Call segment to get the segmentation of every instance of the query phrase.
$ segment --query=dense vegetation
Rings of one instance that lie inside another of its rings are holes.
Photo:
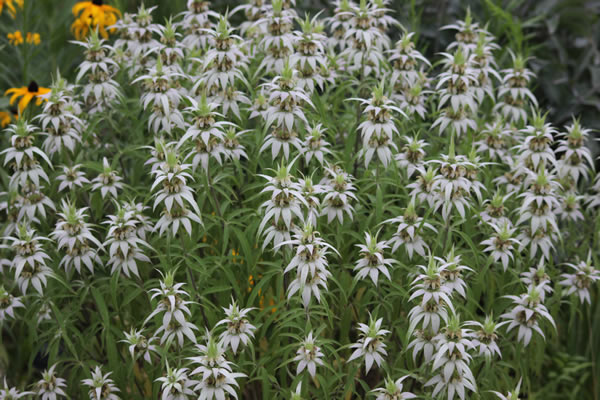
[[[600,395],[598,290],[600,251],[600,176],[594,169],[594,139],[597,126],[597,17],[583,13],[589,28],[574,27],[562,16],[581,11],[581,4],[541,7],[541,2],[442,2],[341,1],[331,4],[252,0],[240,5],[192,0],[186,2],[78,1],[69,10],[49,1],[0,0],[0,84],[6,95],[0,102],[2,133],[0,280],[0,398],[181,399],[459,399],[597,399]],[[542,18],[555,7],[555,22]],[[562,55],[565,42],[577,45]]]

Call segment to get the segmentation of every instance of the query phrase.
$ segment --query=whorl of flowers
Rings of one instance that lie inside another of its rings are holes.
[[[197,345],[197,350],[201,355],[188,358],[194,363],[200,365],[191,372],[191,376],[198,376],[198,381],[193,391],[200,393],[199,398],[210,400],[215,399],[223,399],[227,395],[236,399],[238,398],[235,389],[238,385],[236,380],[246,376],[245,374],[232,371],[232,363],[226,360],[224,356],[224,350],[222,344],[218,341],[208,332],[206,332],[206,345],[201,344]]]
[[[394,134],[398,133],[395,123],[396,119],[392,116],[392,112],[406,117],[403,111],[393,105],[393,101],[385,96],[383,85],[374,88],[372,98],[368,100],[358,99],[354,99],[366,106],[363,113],[367,118],[357,127],[361,132],[362,146],[363,144],[362,155],[365,160],[365,167],[368,167],[373,155],[377,154],[378,158],[385,167],[389,165],[392,159],[392,149],[397,152],[397,147],[394,141]]]
[[[380,368],[384,360],[384,356],[387,356],[386,345],[383,341],[384,336],[391,332],[381,328],[383,321],[382,317],[376,320],[371,315],[368,324],[358,323],[359,338],[357,342],[351,345],[350,348],[354,350],[347,362],[360,358],[364,359],[366,372],[368,373],[374,363]]]
[[[53,231],[50,236],[55,240],[57,247],[66,253],[61,260],[59,265],[64,267],[68,273],[74,266],[78,273],[81,273],[81,265],[87,267],[92,274],[94,271],[94,264],[100,264],[101,262],[98,252],[102,247],[101,242],[93,235],[91,225],[86,221],[88,217],[86,212],[88,208],[86,207],[78,209],[75,205],[64,199],[61,203],[61,212],[58,213],[59,218]]]

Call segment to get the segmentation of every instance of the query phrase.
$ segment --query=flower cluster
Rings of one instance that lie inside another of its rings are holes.
[[[431,31],[409,32],[392,14],[397,5],[387,0],[338,0],[317,16],[306,13],[292,0],[248,0],[222,16],[208,0],[187,0],[185,9],[164,20],[163,15],[179,3],[120,11],[106,0],[77,1],[72,9],[77,64],[44,80],[5,91],[11,112],[0,113],[2,172],[0,176],[0,330],[10,367],[0,388],[0,399],[35,398],[54,400],[67,398],[188,400],[350,398],[403,399],[493,397],[515,400],[523,388],[509,377],[524,377],[529,398],[552,398],[543,383],[560,374],[557,356],[577,359],[559,326],[568,326],[578,340],[596,332],[580,331],[598,301],[600,181],[590,143],[597,133],[575,117],[562,127],[545,114],[533,93],[535,75],[528,59],[497,43],[490,26],[479,22],[468,9],[463,20],[441,27],[442,33],[430,47]],[[10,52],[29,51],[42,40],[37,33],[9,28]],[[568,380],[576,370],[583,397],[591,393],[592,363],[585,360],[577,368],[560,370]],[[25,6],[22,0],[0,0],[12,16]],[[25,68],[21,75],[24,81],[33,74]]]

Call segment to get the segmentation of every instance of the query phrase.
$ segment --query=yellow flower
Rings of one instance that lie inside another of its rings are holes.
[[[73,14],[76,18],[71,27],[72,32],[77,39],[81,40],[85,38],[91,29],[97,29],[104,39],[108,39],[108,33],[106,28],[115,24],[121,15],[119,10],[111,6],[103,4],[103,0],[93,0],[91,1],[82,1],[75,4],[72,9]],[[112,34],[115,30],[114,28],[109,30]]]
[[[24,40],[23,36],[21,32],[17,30],[16,32],[6,34],[8,39],[11,45],[17,46],[22,44],[26,41],[29,44],[39,45],[41,41],[41,37],[38,33],[34,33],[28,32],[26,35],[26,39]]]
[[[11,45],[17,46],[23,43],[23,37],[21,32],[17,30],[16,32],[6,34],[9,41]]]
[[[27,87],[15,88],[11,88],[6,91],[4,95],[12,94],[10,101],[10,105],[13,105],[17,98],[22,97],[18,104],[19,112],[22,113],[23,111],[31,101],[32,99],[36,98],[36,104],[40,106],[43,100],[47,101],[47,99],[39,97],[50,92],[49,88],[40,87],[35,81],[31,81],[31,83]]]
[[[12,118],[11,114],[10,112],[0,111],[0,126],[1,128],[5,128],[11,122]]]
[[[5,4],[8,9],[8,11],[10,15],[14,18],[16,14],[16,9],[15,5],[22,9],[23,8],[24,0],[0,0],[0,15],[2,12]]]
[[[39,45],[41,41],[41,37],[40,37],[39,33],[34,33],[28,32],[26,35],[26,42],[30,44]]]

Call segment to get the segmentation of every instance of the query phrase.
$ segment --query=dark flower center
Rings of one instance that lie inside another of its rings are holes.
[[[99,6],[102,6],[103,4],[103,0],[92,0],[92,4]]]
[[[28,86],[28,92],[33,93],[37,93],[39,90],[39,86],[35,81],[31,81]]]

